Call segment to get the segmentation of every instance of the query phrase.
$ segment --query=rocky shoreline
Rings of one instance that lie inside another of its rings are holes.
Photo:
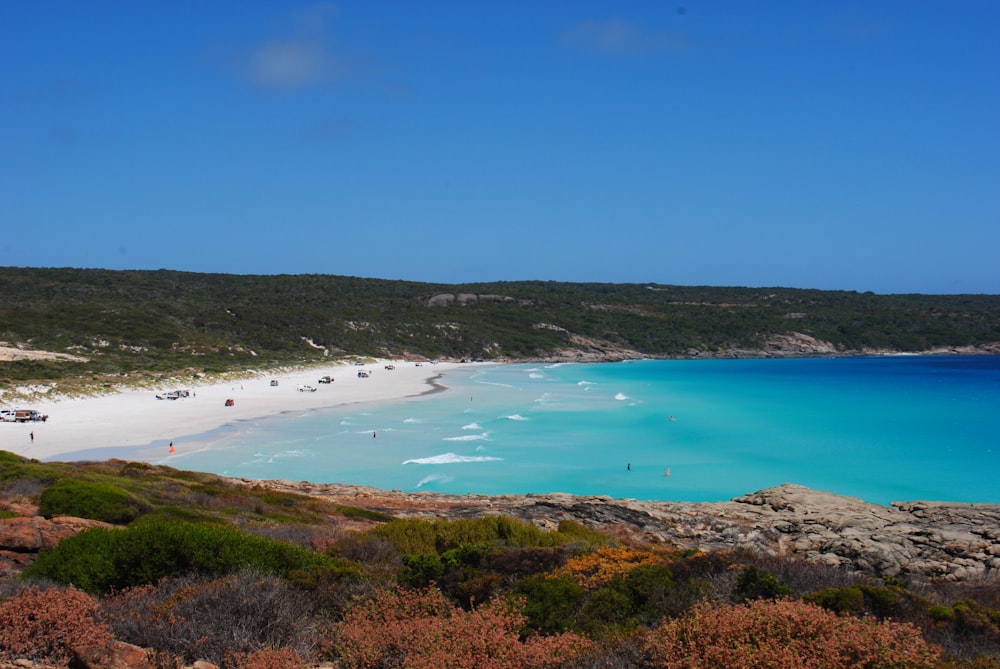
[[[455,519],[502,513],[549,529],[568,519],[619,537],[680,549],[719,550],[746,548],[768,554],[793,556],[875,576],[886,576],[923,580],[971,581],[1000,578],[1000,505],[935,502],[897,502],[888,507],[788,483],[718,503],[690,503],[615,499],[604,496],[577,496],[556,493],[533,495],[451,495],[425,492],[411,493],[342,484],[228,479],[239,486],[257,486],[315,496],[332,502],[383,512],[400,518]]]
[[[678,550],[721,550],[748,549],[767,555],[790,556],[876,577],[893,577],[917,581],[973,582],[1000,579],[1000,504],[957,503],[922,501],[898,502],[885,506],[788,483],[721,502],[693,503],[610,498],[606,496],[576,496],[562,493],[490,496],[391,491],[355,485],[225,478],[234,485],[309,495],[340,505],[362,508],[402,518],[459,519],[502,514],[554,530],[562,520],[574,521],[627,541],[643,542]],[[0,520],[0,576],[11,576],[31,563],[38,551],[52,546],[62,538],[104,523],[65,517],[46,518],[28,515]],[[364,529],[374,521],[332,517],[331,522],[346,529]]]

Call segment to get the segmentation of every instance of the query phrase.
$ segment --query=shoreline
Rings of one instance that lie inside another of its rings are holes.
[[[242,421],[258,420],[294,412],[326,409],[352,404],[392,401],[446,390],[440,380],[447,371],[471,364],[454,362],[434,363],[381,359],[361,365],[343,362],[278,371],[254,372],[240,379],[199,380],[188,383],[123,390],[96,397],[77,398],[57,397],[32,402],[29,408],[49,417],[45,422],[0,423],[0,449],[38,460],[160,459],[167,456],[170,443],[179,451],[185,442],[202,442],[205,435]],[[190,396],[172,400],[155,397],[174,390],[189,390]],[[326,375],[335,379],[329,384],[317,382]],[[299,386],[311,386],[315,391],[299,391]],[[369,376],[361,378],[358,372],[365,371]]]

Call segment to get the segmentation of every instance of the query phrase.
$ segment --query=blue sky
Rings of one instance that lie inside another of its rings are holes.
[[[505,280],[648,282],[689,285],[779,286],[900,293],[1000,293],[1000,3],[920,1],[448,2],[344,1],[336,4],[214,0],[64,2],[0,0],[0,266],[57,266],[156,269],[252,274],[317,273],[452,283]]]

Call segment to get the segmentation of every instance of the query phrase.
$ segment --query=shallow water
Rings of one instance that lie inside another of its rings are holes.
[[[185,441],[168,463],[175,467],[242,477],[350,483],[392,489],[484,494],[561,492],[661,500],[718,501],[788,481],[878,503],[921,499],[979,502],[1000,502],[1000,357],[961,356],[771,360],[639,361],[632,363],[476,366],[445,374],[446,391],[393,403],[351,406],[238,423]]]

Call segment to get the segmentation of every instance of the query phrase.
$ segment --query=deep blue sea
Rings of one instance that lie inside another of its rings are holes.
[[[896,500],[928,500],[1000,503],[1000,356],[899,356],[893,357],[769,360],[636,361],[627,363],[475,365],[444,374],[445,391],[385,404],[358,405],[237,423],[200,437],[168,461],[174,467],[241,477],[351,483],[389,489],[486,494],[555,492],[678,501],[719,501],[788,481],[885,505]]]

